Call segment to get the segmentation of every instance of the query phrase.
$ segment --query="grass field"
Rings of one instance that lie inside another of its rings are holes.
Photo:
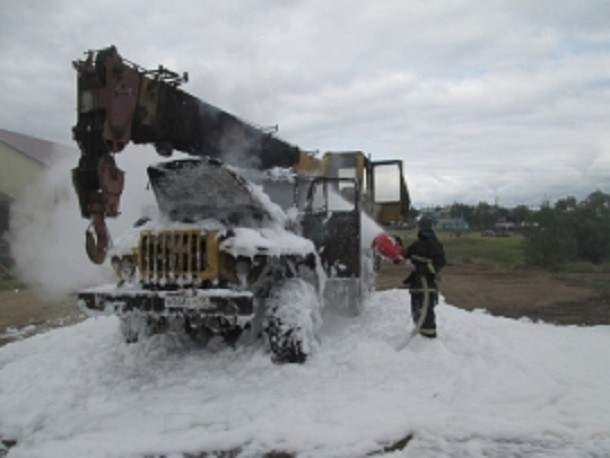
[[[448,258],[466,264],[472,264],[481,266],[508,269],[523,267],[524,263],[523,238],[521,235],[513,235],[506,237],[485,237],[477,233],[469,233],[458,236],[446,233],[440,233],[439,238],[443,242]]]
[[[24,288],[23,283],[13,277],[9,275],[4,273],[0,273],[0,291],[20,289]]]
[[[512,269],[524,266],[523,237],[517,234],[506,237],[486,237],[477,232],[465,232],[460,235],[439,231],[437,235],[444,246],[447,258],[450,263],[457,263],[503,269]],[[409,231],[392,231],[393,235],[398,235],[406,246],[415,240],[416,233],[413,229]]]
[[[459,264],[487,268],[497,271],[509,272],[518,269],[542,270],[525,266],[524,246],[523,248],[524,238],[521,234],[513,234],[507,237],[492,237],[484,236],[477,232],[465,232],[460,235],[439,231],[437,235],[444,245],[447,259],[450,264]],[[602,301],[610,303],[610,259],[598,265],[585,262],[571,262],[561,272],[552,272],[552,276],[567,286],[574,287],[585,287],[594,290]],[[398,235],[406,246],[416,238],[416,230],[408,231],[391,231],[393,235]]]

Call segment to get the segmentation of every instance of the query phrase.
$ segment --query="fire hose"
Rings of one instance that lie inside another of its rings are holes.
[[[397,349],[398,351],[403,349],[408,346],[411,341],[415,335],[419,334],[427,315],[430,304],[430,291],[427,279],[425,274],[421,274],[419,278],[421,287],[421,291],[423,295],[423,302],[421,307],[419,316],[416,322],[414,327],[408,336],[406,340],[399,345]]]

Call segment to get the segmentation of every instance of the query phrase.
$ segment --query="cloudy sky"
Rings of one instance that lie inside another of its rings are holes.
[[[401,158],[405,161],[406,175],[415,206],[461,202],[475,204],[481,200],[506,206],[533,205],[571,195],[582,198],[597,189],[610,193],[610,4],[605,0],[476,1],[460,0],[400,0],[190,1],[40,1],[3,0],[0,21],[0,127],[71,145],[71,127],[75,122],[75,75],[70,61],[82,57],[84,51],[115,44],[124,57],[148,68],[161,64],[180,72],[189,71],[190,81],[184,88],[198,97],[260,126],[279,124],[280,137],[306,150],[364,150],[377,159]]]

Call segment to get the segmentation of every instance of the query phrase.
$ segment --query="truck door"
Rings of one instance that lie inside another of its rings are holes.
[[[361,273],[361,226],[358,183],[352,179],[317,177],[312,180],[308,193],[302,221],[303,235],[315,244],[327,276],[326,288],[324,293],[326,304],[341,310],[347,310],[349,314],[358,314],[362,305],[362,298],[360,281]],[[342,189],[352,189],[348,192],[339,193],[340,184],[349,184]]]
[[[371,172],[369,175],[371,179],[371,186],[373,198],[373,216],[380,225],[385,226],[396,224],[404,221],[407,217],[410,205],[410,199],[403,173],[403,164],[401,160],[385,160],[383,161],[374,161],[370,162]]]

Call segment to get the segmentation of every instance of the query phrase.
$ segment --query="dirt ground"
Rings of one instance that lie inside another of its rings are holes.
[[[590,288],[570,286],[559,280],[551,273],[543,271],[525,269],[521,270],[501,271],[464,264],[450,264],[444,268],[441,276],[440,291],[448,303],[467,310],[484,309],[495,315],[513,318],[527,317],[535,321],[539,320],[562,325],[587,325],[610,324],[610,298],[600,296],[599,292]],[[395,288],[400,287],[402,280],[406,277],[404,267],[384,263],[381,268],[381,274],[378,278],[377,289]]]
[[[610,324],[610,297],[601,297],[597,291],[588,288],[569,286],[555,278],[551,273],[533,270],[501,271],[463,264],[447,265],[442,273],[440,291],[448,303],[467,310],[484,309],[495,315],[513,318],[527,317],[531,319],[565,325],[585,325]],[[76,306],[76,296],[51,297],[35,290],[14,289],[0,292],[0,346],[4,343],[55,327],[73,323],[85,317]],[[404,267],[383,263],[377,282],[377,290],[401,287],[401,282],[406,276]],[[405,289],[406,301],[409,294]]]
[[[52,297],[39,291],[28,289],[13,289],[0,291],[0,345],[36,333],[60,326],[71,324],[85,318],[77,307],[75,296],[59,297]]]

